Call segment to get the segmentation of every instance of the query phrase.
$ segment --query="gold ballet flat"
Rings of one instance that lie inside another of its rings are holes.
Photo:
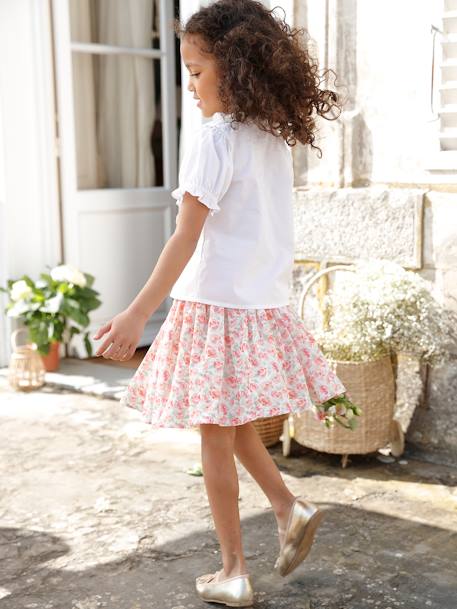
[[[296,497],[292,506],[285,531],[283,544],[278,557],[273,568],[278,569],[281,576],[285,576],[291,573],[305,558],[308,554],[311,548],[316,530],[320,523],[323,517],[323,512],[315,505],[307,501],[302,497]]]
[[[252,606],[254,601],[254,594],[249,574],[245,574],[229,578],[219,582],[214,580],[218,572],[200,576],[196,578],[196,588],[199,595],[204,601],[224,604],[231,607],[245,607]]]

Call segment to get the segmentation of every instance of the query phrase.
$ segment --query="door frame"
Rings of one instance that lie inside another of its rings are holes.
[[[77,43],[71,42],[69,0],[51,0],[52,22],[55,49],[54,56],[58,136],[56,145],[60,172],[62,243],[62,262],[66,262],[69,256],[73,260],[80,260],[80,255],[75,228],[78,224],[78,211],[89,212],[93,210],[93,203],[95,197],[98,209],[125,210],[125,198],[130,197],[129,211],[152,210],[163,211],[163,243],[168,240],[175,227],[176,207],[170,193],[176,186],[178,172],[175,49],[175,36],[172,24],[174,17],[174,4],[166,0],[159,0],[160,31],[160,49],[142,49],[115,47],[93,43]],[[130,188],[77,189],[77,165],[75,136],[72,52],[86,52],[103,54],[120,52],[160,60],[163,173],[163,186]],[[138,347],[152,342],[171,305],[171,300],[168,296],[164,301],[165,313],[157,312],[149,319]],[[77,355],[85,353],[81,335],[77,335],[72,339]],[[100,320],[85,329],[92,336],[92,330],[100,325]],[[75,197],[79,200],[76,206]]]

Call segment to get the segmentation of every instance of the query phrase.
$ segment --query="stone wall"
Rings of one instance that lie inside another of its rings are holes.
[[[429,191],[425,197],[424,214],[423,265],[419,273],[434,284],[436,295],[445,306],[457,311],[457,194],[433,191]],[[432,449],[438,455],[457,463],[457,410],[456,406],[457,386],[457,352],[454,361],[450,364],[429,370],[424,402],[417,408],[407,438],[416,445],[425,449]]]
[[[432,282],[436,296],[445,305],[457,311],[457,164],[442,168],[427,161],[434,155],[438,159],[438,126],[427,113],[430,95],[430,25],[441,16],[436,4],[431,1],[418,4],[414,1],[367,3],[360,0],[331,0],[327,3],[310,0],[295,0],[295,25],[307,27],[311,38],[310,44],[322,70],[327,67],[334,69],[346,98],[342,114],[337,121],[318,120],[318,137],[316,141],[323,151],[322,159],[309,147],[299,145],[294,148],[296,257],[293,288],[295,303],[298,307],[303,286],[319,266],[351,262],[362,258],[377,257],[396,261]],[[457,352],[452,362],[440,367],[425,367],[423,392],[407,430],[406,439],[409,448],[435,459],[457,464],[457,409],[454,402],[457,389]],[[310,293],[303,311],[306,322],[311,330],[322,321],[314,294]],[[380,44],[380,37],[385,42],[385,31],[389,31],[389,45]],[[408,23],[408,45],[404,36],[404,23]]]
[[[312,276],[319,266],[353,262],[364,257],[378,257],[392,260],[411,270],[415,270],[423,277],[433,283],[435,296],[444,304],[457,311],[457,207],[454,194],[421,191],[417,189],[384,189],[368,188],[331,190],[327,189],[296,190],[295,204],[296,260],[293,282],[294,304],[298,308],[304,285]],[[425,384],[407,431],[406,440],[420,450],[432,451],[442,460],[453,461],[457,454],[457,411],[455,407],[455,397],[457,389],[457,353],[456,360],[449,364],[421,371]],[[305,297],[301,313],[310,332],[323,323],[316,296],[317,283]],[[333,285],[338,273],[329,275],[329,285]],[[339,224],[345,224],[340,230]],[[383,207],[378,206],[383,200]]]

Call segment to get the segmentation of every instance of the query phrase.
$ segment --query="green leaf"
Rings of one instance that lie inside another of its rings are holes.
[[[35,288],[35,284],[33,280],[27,275],[24,274],[20,279],[23,279],[29,287],[34,288]]]
[[[70,306],[75,308],[79,308],[79,304],[78,300],[68,296],[65,297],[65,302]]]
[[[87,327],[89,325],[90,321],[89,317],[84,313],[81,311],[74,309],[73,308],[72,314],[70,317],[77,323],[83,327]]]
[[[78,298],[79,300],[90,301],[96,298],[99,294],[100,293],[92,289],[86,287],[82,288],[78,286],[77,285],[78,294]]]
[[[91,357],[93,352],[91,343],[89,339],[89,334],[87,331],[84,336],[84,342],[88,356],[89,357]]]
[[[200,463],[196,463],[191,467],[186,470],[186,474],[187,473],[194,476],[203,476],[203,474],[202,467]]]
[[[57,291],[63,294],[71,293],[71,290],[68,283],[64,282],[61,282],[57,287]]]
[[[87,284],[86,283],[86,287],[90,288],[93,285],[95,278],[94,276],[88,273],[83,273],[84,277],[85,276]]]
[[[87,302],[86,307],[86,311],[91,311],[97,309],[103,303],[97,298],[92,298],[91,300]]]
[[[37,348],[38,352],[42,355],[48,355],[50,350],[50,343],[37,343]]]
[[[49,343],[48,330],[47,324],[41,321],[36,324],[29,325],[29,334],[32,341],[36,343],[39,350],[41,350],[46,347]]]
[[[89,317],[83,312],[79,308],[69,305],[68,300],[65,300],[62,306],[62,310],[65,316],[71,319],[81,326],[86,327],[90,322]]]

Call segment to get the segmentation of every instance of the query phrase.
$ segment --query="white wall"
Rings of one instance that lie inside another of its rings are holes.
[[[373,153],[371,175],[367,176],[372,182],[415,183],[427,183],[431,176],[427,169],[427,160],[431,151],[438,149],[438,121],[432,121],[430,106],[432,45],[431,23],[440,26],[439,15],[440,2],[430,1],[404,0],[400,2],[393,0],[385,0],[381,2],[357,2],[357,105],[364,110],[365,124],[371,138]]]
[[[430,102],[431,88],[432,44],[431,24],[441,28],[442,3],[434,0],[411,0],[374,2],[361,0],[331,0],[328,4],[328,30],[325,25],[327,4],[318,0],[295,0],[297,26],[305,25],[314,41],[321,70],[328,67],[334,69],[338,75],[337,90],[350,97],[340,120],[333,122],[318,118],[319,131],[317,143],[323,150],[323,158],[319,159],[314,151],[295,150],[297,185],[345,186],[421,184],[457,184],[457,171],[431,171],[431,159],[435,163],[439,148],[439,121],[432,115]]]
[[[17,277],[25,273],[37,278],[39,273],[46,270],[46,265],[54,266],[60,260],[60,238],[58,200],[57,173],[54,150],[54,122],[50,23],[49,6],[47,0],[1,0],[0,5],[0,231],[0,283],[5,287],[7,279]],[[8,365],[11,322],[3,312],[7,301],[4,294],[0,294],[0,366]]]

